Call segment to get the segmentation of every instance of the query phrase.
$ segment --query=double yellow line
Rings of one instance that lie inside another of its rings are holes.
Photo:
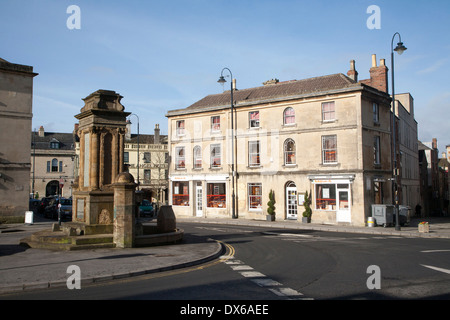
[[[147,279],[161,278],[162,277],[171,276],[186,273],[199,270],[205,269],[226,261],[233,258],[235,253],[234,247],[224,242],[218,240],[214,240],[226,248],[226,253],[219,258],[221,259],[211,261],[197,266],[182,268],[170,271],[159,272],[147,274],[145,275],[127,278],[119,279],[114,280],[114,282],[127,282],[136,281],[136,278]],[[98,282],[91,285],[102,285],[102,282]]]

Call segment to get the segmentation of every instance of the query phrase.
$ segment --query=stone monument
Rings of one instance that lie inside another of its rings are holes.
[[[114,193],[113,185],[117,176],[124,171],[123,165],[124,161],[124,139],[126,131],[126,118],[130,113],[124,111],[124,107],[121,103],[122,96],[114,91],[104,90],[98,90],[84,99],[85,104],[80,113],[74,117],[79,120],[78,135],[80,139],[79,172],[78,181],[74,184],[72,219],[72,224],[77,222],[82,234],[113,233]]]

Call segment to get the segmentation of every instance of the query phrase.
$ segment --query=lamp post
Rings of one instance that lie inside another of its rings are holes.
[[[233,78],[231,70],[227,68],[223,68],[221,72],[221,76],[217,82],[223,85],[227,82],[226,81],[223,75],[223,73],[226,69],[230,74],[231,80],[230,82],[231,86],[230,92],[231,98],[231,104],[230,108],[231,114],[231,135],[232,149],[231,151],[232,163],[231,167],[232,171],[232,216],[233,219],[237,219],[236,211],[235,194],[235,178],[236,174],[235,169],[235,163],[234,158],[235,160],[234,152],[235,154],[234,145],[234,117],[233,113],[234,109],[233,101]]]
[[[129,115],[132,116],[134,115],[137,119],[137,190],[139,190],[140,184],[140,177],[139,173],[140,169],[140,153],[139,155],[140,149],[140,145],[139,136],[140,138],[139,129],[139,118],[136,114],[132,113]]]
[[[394,50],[400,55],[407,49],[401,41],[401,36],[397,31],[393,36],[391,43],[391,65],[392,87],[392,106],[393,114],[392,118],[393,138],[393,161],[394,165],[393,176],[393,197],[395,209],[395,215],[396,221],[395,226],[395,230],[401,230],[400,226],[399,217],[399,209],[398,186],[398,173],[397,150],[396,142],[397,138],[397,133],[395,121],[396,115],[395,91],[394,78]],[[394,41],[396,34],[400,38],[395,49],[393,48]]]

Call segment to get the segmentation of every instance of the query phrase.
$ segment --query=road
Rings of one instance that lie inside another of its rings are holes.
[[[62,299],[103,300],[107,299],[140,300],[181,300],[185,301],[206,300],[301,300],[362,299],[379,300],[402,299],[450,299],[450,240],[444,239],[408,238],[404,237],[338,233],[331,232],[248,227],[184,223],[179,225],[189,236],[201,239],[211,238],[222,243],[226,250],[220,259],[196,267],[83,286],[82,290],[52,289],[19,293],[1,299],[42,299],[49,300]]]

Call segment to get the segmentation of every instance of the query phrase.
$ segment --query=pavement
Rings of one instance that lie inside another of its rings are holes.
[[[0,295],[21,292],[27,290],[61,287],[67,287],[67,280],[73,275],[68,266],[77,265],[81,272],[81,285],[166,271],[195,266],[215,259],[221,256],[224,251],[221,244],[213,240],[185,233],[182,243],[169,245],[141,248],[119,249],[97,249],[73,251],[55,251],[43,249],[32,249],[19,245],[20,240],[38,231],[51,228],[52,221],[36,219],[33,224],[24,224],[0,225]],[[336,232],[373,234],[424,238],[441,238],[450,239],[450,216],[442,218],[433,218],[413,219],[408,226],[403,226],[399,232],[393,227],[358,227],[335,225],[327,225],[310,223],[306,224],[295,221],[266,221],[237,219],[177,218],[177,224],[192,223],[222,224],[229,225],[279,228],[283,229],[312,230]],[[430,233],[418,233],[417,224],[421,221],[428,221],[430,226]]]

